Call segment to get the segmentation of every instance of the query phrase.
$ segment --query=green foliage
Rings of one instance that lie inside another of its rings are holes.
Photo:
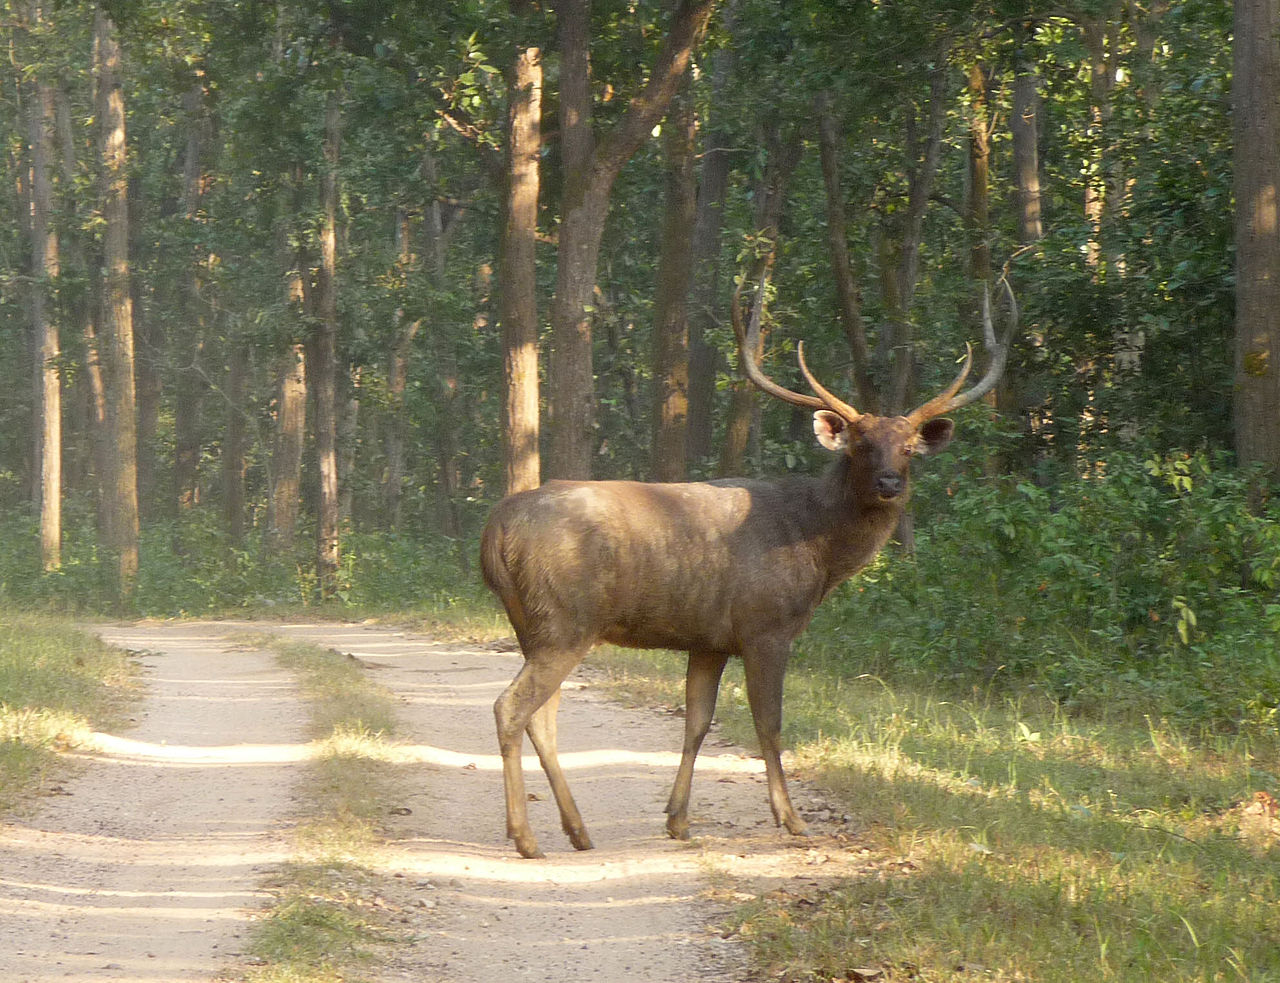
[[[1149,455],[1115,452],[1093,463],[1084,478],[1047,489],[1025,481],[981,477],[954,456],[919,481],[920,523],[915,557],[889,554],[819,611],[807,647],[812,656],[836,661],[854,671],[927,674],[951,680],[958,686],[1038,686],[1068,707],[1142,712],[1210,727],[1275,726],[1280,696],[1280,513],[1261,476],[1236,470],[1224,458],[1196,455]]]

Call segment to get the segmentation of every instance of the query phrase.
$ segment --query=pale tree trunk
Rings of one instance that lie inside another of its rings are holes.
[[[338,587],[340,506],[338,488],[337,435],[338,418],[336,372],[338,319],[337,306],[337,258],[338,168],[342,121],[340,92],[333,90],[326,99],[323,148],[324,170],[321,186],[323,218],[321,233],[321,261],[318,276],[313,356],[311,362],[316,407],[315,437],[319,483],[317,502],[317,577],[322,598],[332,597]]]
[[[1084,215],[1091,231],[1085,259],[1097,278],[1103,274],[1108,217],[1118,205],[1118,165],[1111,159],[1107,134],[1113,113],[1111,94],[1114,88],[1119,57],[1118,0],[1108,0],[1096,16],[1082,15],[1079,20],[1082,38],[1089,56],[1090,82],[1089,122],[1094,140],[1086,166],[1086,185],[1084,191]]]
[[[301,489],[301,468],[305,434],[307,395],[305,345],[295,342],[280,356],[277,369],[277,397],[268,524],[268,546],[275,554],[288,556],[295,546]],[[289,291],[296,289],[301,303],[301,282],[293,276]]]
[[[1236,260],[1235,427],[1237,452],[1243,462],[1261,462],[1280,474],[1280,231],[1280,203],[1276,200],[1280,182],[1280,15],[1279,0],[1235,0],[1233,110],[1236,212],[1235,223]]]
[[[686,477],[689,368],[688,300],[692,276],[692,247],[689,231],[694,225],[696,207],[695,158],[696,125],[690,88],[687,83],[672,102],[662,133],[667,168],[665,206],[655,302],[653,384],[654,389],[653,436],[651,452],[651,474],[658,481],[683,481]]]
[[[597,143],[591,122],[592,92],[589,68],[590,0],[562,0],[557,6],[561,55],[560,76],[560,109],[563,180],[563,212],[558,244],[556,293],[551,312],[552,349],[549,364],[549,468],[554,477],[590,478],[595,436],[591,322],[587,310],[593,294],[599,253],[612,186],[623,165],[637,151],[664,114],[715,5],[715,0],[677,0],[668,33],[645,88],[632,101],[613,131]]]
[[[353,476],[355,472],[360,420],[360,398],[362,387],[362,369],[358,366],[351,366],[347,374],[346,399],[342,401],[338,424],[339,506],[340,522],[347,526],[353,519],[355,497]]]
[[[408,421],[405,410],[405,397],[412,344],[420,329],[421,319],[407,315],[402,308],[395,313],[394,339],[389,359],[387,386],[389,418],[385,443],[386,467],[382,488],[383,507],[388,528],[395,530],[401,527],[405,458],[408,436]],[[397,214],[396,231],[398,251],[397,265],[399,279],[404,283],[416,268],[417,262],[412,247],[412,236],[408,213],[402,209]]]
[[[106,520],[105,543],[116,564],[116,588],[118,601],[125,609],[131,604],[138,572],[138,545],[139,535],[132,302],[129,286],[127,164],[124,103],[121,82],[121,55],[112,22],[100,6],[95,11],[96,82],[102,183],[103,251],[103,319],[106,428],[110,449],[110,468],[104,496]]]
[[[744,286],[749,285],[755,289],[750,316],[754,326],[758,326],[759,347],[750,355],[759,363],[763,355],[767,333],[762,326],[767,290],[777,254],[779,231],[786,185],[801,156],[802,146],[798,133],[784,139],[775,122],[764,137],[767,156],[765,172],[757,186],[755,195],[756,259],[749,272],[744,272]],[[735,382],[731,398],[725,438],[717,472],[724,477],[742,475],[745,470],[748,441],[758,408],[757,389],[742,377]]]
[[[50,309],[50,289],[60,275],[59,242],[53,218],[52,197],[53,137],[55,110],[55,88],[44,78],[38,78],[31,90],[28,108],[31,184],[31,256],[32,288],[30,310],[34,338],[37,427],[38,498],[40,510],[41,569],[52,572],[61,566],[62,441],[60,351],[59,327]],[[43,16],[40,3],[32,2],[27,10],[32,29],[37,28]]]
[[[856,278],[848,246],[847,227],[840,169],[840,136],[829,93],[823,92],[815,99],[822,169],[826,196],[828,243],[834,281],[836,285],[839,318],[851,350],[853,361],[853,376],[857,407],[864,412],[875,413],[879,412],[879,396],[870,375],[870,359]]]
[[[536,254],[537,212],[540,178],[542,67],[540,48],[520,46],[514,57],[508,110],[507,171],[506,201],[500,253],[499,315],[503,340],[503,436],[507,495],[534,488],[540,484],[538,337],[536,280]]]
[[[1043,236],[1038,153],[1038,122],[1039,100],[1037,85],[1038,80],[1034,64],[1020,51],[1018,56],[1013,94],[1013,108],[1010,120],[1012,138],[1019,234],[1019,242],[1024,245],[1039,241]]]
[[[175,454],[173,476],[173,492],[179,512],[189,511],[198,504],[199,468],[201,458],[200,421],[202,402],[207,386],[201,362],[206,331],[206,304],[202,295],[206,257],[195,248],[188,269],[183,298],[186,328],[177,333],[175,348],[178,360],[177,391],[182,395],[174,401]],[[187,127],[183,175],[183,199],[184,217],[190,227],[200,222],[200,209],[204,185],[203,161],[211,123],[206,112],[203,80],[198,79],[187,89],[183,100]]]
[[[247,439],[244,410],[246,381],[248,370],[248,344],[237,344],[233,341],[228,356],[224,409],[227,415],[221,456],[222,470],[224,518],[230,542],[238,546],[243,542],[245,530],[245,513],[246,507],[245,484]]]

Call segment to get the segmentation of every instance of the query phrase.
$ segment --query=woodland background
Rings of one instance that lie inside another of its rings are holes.
[[[331,603],[379,609],[466,604],[479,596],[473,542],[493,501],[545,477],[692,478],[819,469],[807,419],[741,384],[727,310],[736,282],[765,330],[767,372],[799,389],[793,348],[803,340],[817,375],[861,409],[891,413],[921,402],[950,379],[967,340],[980,347],[984,290],[997,324],[1018,317],[1012,357],[997,400],[963,412],[952,450],[917,469],[914,550],[894,549],[820,611],[803,653],[863,672],[918,672],[962,686],[1028,682],[1068,705],[1146,708],[1213,727],[1274,729],[1280,697],[1280,537],[1274,481],[1280,462],[1280,246],[1274,192],[1280,167],[1280,10],[1275,0],[1061,0],[1052,4],[833,0],[534,0],[22,3],[4,5],[10,57],[0,76],[0,213],[0,600],[11,606],[162,615]]]

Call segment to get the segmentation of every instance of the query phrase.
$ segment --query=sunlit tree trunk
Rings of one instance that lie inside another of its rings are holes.
[[[277,554],[288,555],[294,549],[300,502],[302,457],[305,438],[307,395],[305,345],[293,342],[278,360],[274,445],[272,455],[272,479],[268,521],[268,545]],[[297,303],[301,304],[301,284],[297,277],[291,277],[290,294],[297,290]]]
[[[325,107],[323,148],[324,164],[321,186],[322,225],[320,238],[321,262],[318,275],[314,337],[314,357],[310,360],[316,406],[315,437],[319,486],[317,500],[317,576],[322,598],[329,598],[336,592],[339,563],[339,534],[340,508],[338,488],[337,433],[338,422],[337,391],[337,257],[338,171],[342,118],[340,93],[335,89],[328,94]]]
[[[103,230],[103,362],[106,402],[106,428],[110,449],[110,468],[105,488],[105,543],[116,565],[116,592],[120,605],[127,608],[131,603],[137,579],[139,527],[137,488],[137,455],[135,409],[134,347],[128,249],[128,177],[124,104],[121,76],[121,55],[113,24],[101,6],[95,12],[96,75]]]
[[[1235,0],[1233,108],[1236,212],[1235,225],[1236,259],[1235,431],[1238,454],[1244,462],[1261,462],[1280,474],[1280,200],[1280,14],[1279,0]]]
[[[395,312],[394,338],[389,357],[387,382],[388,414],[385,443],[386,468],[383,480],[382,498],[387,527],[394,530],[401,527],[405,460],[408,436],[408,421],[405,404],[411,348],[421,326],[421,319],[408,314],[402,307]],[[407,211],[402,209],[398,212],[396,225],[398,278],[402,284],[416,270],[417,262],[412,246],[412,230]]]
[[[696,208],[695,159],[696,123],[688,84],[673,101],[662,131],[667,170],[664,216],[655,301],[653,373],[654,400],[651,475],[658,481],[680,481],[686,478],[689,366],[688,298],[692,279],[690,230],[694,224]]]
[[[1019,241],[1023,244],[1036,243],[1042,236],[1041,197],[1039,176],[1038,127],[1039,99],[1037,89],[1037,77],[1034,65],[1021,50],[1018,56],[1013,93],[1013,107],[1010,120],[1012,138],[1019,234]]]
[[[31,281],[30,315],[33,331],[35,362],[38,484],[36,489],[40,510],[41,569],[52,572],[61,566],[62,518],[62,385],[59,361],[61,354],[59,328],[51,305],[51,290],[60,275],[59,241],[53,217],[52,187],[55,93],[52,84],[45,77],[38,77],[31,88],[27,105],[31,180]],[[31,30],[38,30],[43,14],[41,5],[33,1],[27,9]]]
[[[540,48],[522,46],[517,50],[512,67],[507,126],[507,175],[506,202],[499,260],[499,316],[503,338],[503,437],[507,495],[540,485],[538,334],[535,255],[540,177],[542,65]]]

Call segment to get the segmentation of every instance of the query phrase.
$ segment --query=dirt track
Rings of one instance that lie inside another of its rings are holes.
[[[801,895],[819,881],[859,866],[858,851],[819,822],[814,838],[796,840],[772,827],[759,762],[711,737],[698,762],[691,813],[693,844],[676,843],[665,837],[662,810],[677,761],[682,721],[670,714],[623,708],[570,680],[560,715],[562,759],[597,849],[580,854],[569,848],[535,759],[527,757],[531,819],[548,859],[523,862],[506,843],[491,704],[519,666],[519,655],[437,643],[385,629],[329,625],[275,625],[270,630],[349,652],[401,699],[402,797],[386,821],[387,843],[378,862],[399,887],[390,903],[415,939],[370,975],[376,979],[489,983],[496,980],[734,983],[748,979],[744,948],[712,930],[723,899],[781,888]],[[77,775],[30,814],[8,820],[0,832],[0,982],[91,981],[202,983],[235,971],[245,929],[266,898],[259,885],[287,852],[287,824],[294,818],[291,791],[306,755],[304,713],[289,678],[266,653],[247,651],[234,639],[246,626],[223,622],[101,628],[105,639],[141,652],[149,695],[128,734],[98,737]],[[795,782],[792,794],[802,812],[822,805]],[[707,875],[723,873],[713,898]]]

